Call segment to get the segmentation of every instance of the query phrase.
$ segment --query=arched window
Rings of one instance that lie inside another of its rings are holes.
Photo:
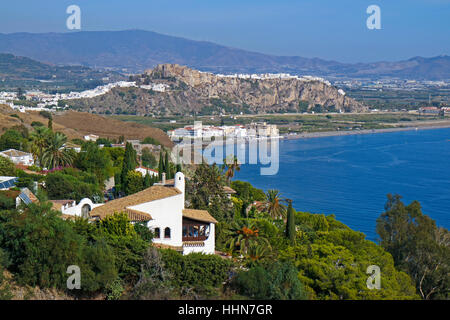
[[[154,231],[155,236],[153,237],[157,238],[160,238],[160,228],[155,228]]]
[[[166,227],[164,230],[164,238],[170,238],[171,236],[171,232],[170,228]]]
[[[91,208],[89,204],[85,204],[84,206],[83,204],[81,211],[82,217],[87,219],[88,217],[89,219],[90,214],[89,214],[91,210]]]

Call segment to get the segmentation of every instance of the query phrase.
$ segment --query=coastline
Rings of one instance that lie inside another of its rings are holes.
[[[424,130],[441,129],[450,128],[450,121],[443,121],[435,124],[428,123],[420,124],[416,126],[400,127],[377,129],[347,130],[341,131],[306,132],[297,134],[283,135],[274,138],[280,141],[303,139],[321,138],[337,136],[362,135],[373,134],[407,131],[415,131]],[[212,141],[201,145],[201,149],[204,149],[205,146],[213,146],[222,145],[226,140],[222,141],[224,142]],[[182,149],[186,148],[197,147],[193,144],[187,144],[179,143],[175,145]],[[259,138],[254,138],[253,141],[263,140],[265,139]],[[243,143],[248,144],[250,140],[244,139]],[[233,140],[233,144],[236,145],[241,144]],[[269,142],[271,140],[266,138]]]
[[[403,131],[426,130],[439,129],[450,128],[450,122],[445,124],[439,125],[414,126],[406,127],[395,128],[373,129],[369,129],[345,131],[335,131],[313,132],[307,132],[298,134],[284,135],[283,140],[301,139],[318,138],[336,136],[358,135],[369,134],[373,134],[395,132]]]

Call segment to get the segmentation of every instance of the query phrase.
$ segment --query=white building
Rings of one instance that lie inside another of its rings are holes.
[[[1,152],[0,151],[0,155],[10,159],[14,164],[19,164],[27,166],[30,166],[34,164],[34,159],[32,154],[21,151],[14,149],[9,149]]]
[[[175,174],[174,185],[156,185],[134,194],[122,198],[116,199],[94,208],[90,213],[90,217],[96,219],[102,219],[107,216],[116,213],[125,212],[132,222],[146,222],[148,227],[154,232],[154,236],[153,243],[157,246],[174,249],[187,254],[193,252],[198,252],[210,254],[214,254],[215,250],[215,224],[218,222],[205,210],[185,209],[185,178],[183,173],[179,172]]]
[[[143,177],[145,177],[147,173],[148,174],[153,177],[158,176],[158,171],[150,168],[147,168],[143,166],[137,166],[139,167],[135,168],[135,171],[140,172]]]
[[[83,198],[77,205],[75,200],[50,200],[53,209],[62,212],[64,218],[73,217],[79,217],[88,218],[90,217],[89,213],[95,208],[104,204],[94,204],[89,198]]]
[[[88,134],[90,135],[85,135],[84,138],[86,141],[94,141],[92,142],[98,141],[96,140],[100,137],[99,136],[92,134]]]

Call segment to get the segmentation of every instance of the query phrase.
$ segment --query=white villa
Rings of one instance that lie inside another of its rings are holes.
[[[58,206],[66,217],[75,216],[82,216],[100,220],[115,213],[125,212],[133,223],[144,222],[154,233],[153,243],[160,247],[174,249],[185,254],[196,252],[215,254],[215,225],[217,221],[205,210],[185,209],[185,178],[183,173],[178,172],[175,176],[174,185],[155,185],[137,193],[102,204],[94,204],[88,199],[83,199],[77,206],[73,200],[59,200],[53,201],[54,207]]]
[[[14,164],[19,164],[27,166],[30,166],[34,164],[34,159],[32,154],[31,153],[27,153],[19,150],[13,149],[9,149],[0,152],[0,155],[10,159]]]
[[[146,174],[148,174],[153,177],[158,176],[158,171],[153,169],[142,166],[139,166],[134,170],[141,173],[144,178]]]

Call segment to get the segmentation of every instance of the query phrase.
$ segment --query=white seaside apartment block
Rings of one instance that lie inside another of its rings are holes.
[[[222,137],[243,139],[250,138],[255,138],[268,136],[279,137],[279,131],[276,125],[271,125],[263,122],[261,123],[252,123],[246,126],[241,125],[227,126],[222,126],[218,127],[214,126],[199,126],[197,127],[187,126],[173,130],[169,130],[167,133],[170,138],[175,141],[185,138],[201,138]]]

